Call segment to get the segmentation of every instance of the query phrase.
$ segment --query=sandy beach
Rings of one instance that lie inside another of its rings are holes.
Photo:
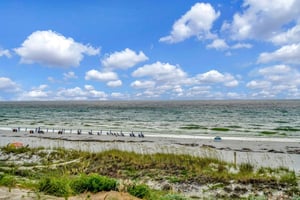
[[[0,146],[4,146],[13,142],[20,142],[31,147],[39,147],[52,148],[61,147],[69,149],[75,149],[84,151],[97,152],[113,149],[117,149],[125,151],[132,151],[143,154],[156,153],[156,152],[182,154],[188,154],[196,156],[204,156],[215,157],[222,160],[230,162],[234,162],[234,154],[236,154],[236,160],[237,164],[242,163],[249,162],[256,167],[264,166],[265,167],[279,167],[283,166],[293,170],[297,173],[300,173],[300,139],[290,138],[260,138],[262,137],[251,138],[223,137],[221,142],[215,142],[212,136],[175,136],[171,137],[167,135],[163,136],[146,135],[144,138],[134,137],[129,137],[128,133],[123,137],[103,134],[103,135],[76,134],[66,133],[59,135],[57,133],[33,134],[24,131],[13,133],[12,131],[0,130]]]

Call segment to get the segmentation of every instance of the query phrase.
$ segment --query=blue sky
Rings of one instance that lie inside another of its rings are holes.
[[[267,0],[236,0],[220,1],[167,0],[161,1],[144,0],[78,1],[17,1],[9,0],[0,2],[0,100],[122,100],[225,99],[300,99],[300,0],[275,0],[271,3]]]

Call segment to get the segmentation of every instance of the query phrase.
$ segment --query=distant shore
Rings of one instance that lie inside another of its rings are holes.
[[[160,152],[165,153],[188,154],[196,156],[204,156],[215,157],[224,161],[233,162],[236,160],[237,164],[242,163],[249,162],[255,166],[274,167],[279,167],[283,166],[293,170],[297,173],[300,173],[300,139],[296,138],[284,138],[250,137],[222,137],[222,141],[214,142],[214,136],[180,136],[160,135],[159,137],[155,135],[145,135],[145,137],[133,137],[129,137],[129,133],[125,133],[125,136],[116,136],[103,134],[98,136],[96,132],[92,135],[86,134],[77,135],[76,133],[65,133],[60,135],[52,132],[41,134],[36,133],[30,134],[24,131],[16,132],[5,130],[0,130],[0,146],[4,146],[13,142],[20,142],[31,147],[41,147],[50,148],[61,147],[69,149],[75,149],[85,151],[98,152],[113,149],[117,149],[125,151],[132,151],[143,154],[154,153]],[[235,153],[236,158],[233,157]]]

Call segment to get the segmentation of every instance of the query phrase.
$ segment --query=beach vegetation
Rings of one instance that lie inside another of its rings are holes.
[[[296,175],[294,171],[289,171],[281,175],[280,180],[279,179],[280,183],[286,184],[290,186],[296,186],[297,184],[297,179]]]
[[[121,186],[120,180],[131,180],[130,184],[125,184],[121,191],[128,192],[133,195],[147,200],[158,199],[165,200],[172,199],[187,199],[179,195],[170,193],[172,191],[165,189],[155,190],[146,184],[148,180],[167,183],[171,189],[173,185],[188,185],[192,184],[203,185],[211,185],[213,189],[224,188],[229,184],[233,182],[239,184],[254,184],[257,188],[268,186],[273,187],[279,184],[288,188],[293,188],[292,194],[300,195],[300,191],[294,188],[298,187],[298,178],[295,173],[284,167],[276,169],[260,167],[256,170],[254,165],[247,163],[239,164],[237,172],[232,172],[233,164],[225,162],[215,157],[208,155],[201,157],[183,154],[162,153],[148,154],[141,154],[117,150],[112,150],[96,153],[87,152],[75,150],[67,150],[62,148],[48,149],[30,148],[26,147],[26,150],[20,151],[11,150],[6,147],[0,148],[2,154],[13,152],[17,153],[20,158],[23,156],[29,158],[29,154],[35,156],[35,167],[34,163],[24,165],[24,164],[8,162],[9,160],[1,162],[0,171],[0,185],[11,187],[18,185],[25,187],[35,188],[40,192],[62,197],[79,194],[84,192],[115,191],[119,191]]]
[[[15,146],[11,144],[7,144],[7,145],[1,148],[1,151],[7,154],[11,153],[14,154],[18,154],[25,153],[29,151],[31,151],[28,147],[24,146],[19,147],[15,147]]]
[[[150,189],[147,185],[143,184],[139,184],[141,185],[133,185],[129,187],[128,188],[127,190],[129,194],[130,194],[139,198],[143,198],[151,196],[150,195]]]
[[[80,176],[76,177],[71,181],[70,185],[74,192],[74,193],[79,194],[87,191],[95,193],[101,191],[107,191],[116,190],[117,188],[117,181],[114,179],[103,176],[101,176],[98,174],[92,174],[88,175],[82,174]]]
[[[72,193],[69,184],[69,179],[66,177],[56,177],[48,176],[43,178],[42,178],[39,183],[38,188],[39,192],[43,192],[46,194],[52,195],[60,197],[67,197]]]
[[[253,173],[254,167],[253,165],[248,162],[246,163],[241,163],[239,167],[240,173],[244,174],[248,174]]]
[[[0,177],[0,185],[5,186],[10,188],[16,186],[17,181],[16,180],[15,176],[7,174],[1,174]]]

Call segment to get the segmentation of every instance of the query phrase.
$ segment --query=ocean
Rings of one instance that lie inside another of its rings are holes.
[[[9,130],[13,128],[29,129],[33,130],[37,128],[50,132],[65,129],[65,131],[76,134],[77,129],[81,129],[84,134],[90,131],[97,132],[101,131],[105,133],[109,131],[128,133],[132,131],[151,135],[186,136],[198,136],[209,135],[251,137],[261,137],[300,138],[300,100],[237,100],[229,101],[217,100],[215,101],[52,101],[46,102],[42,101],[32,102],[0,102],[0,130]]]

